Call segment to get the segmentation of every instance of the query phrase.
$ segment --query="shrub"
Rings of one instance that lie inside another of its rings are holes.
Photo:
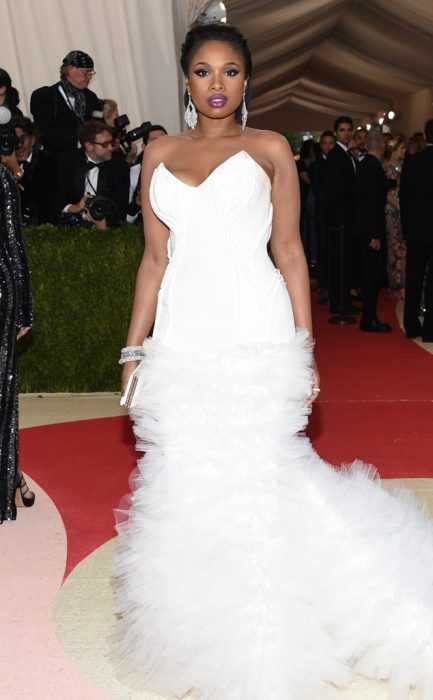
[[[60,229],[47,225],[25,230],[25,242],[32,273],[32,282],[35,316],[34,329],[18,343],[19,357],[18,364],[20,392],[85,392],[112,391],[119,389],[120,369],[118,362],[121,347],[124,345],[130,317],[136,273],[143,253],[143,236],[141,227],[127,225],[105,231],[84,228]]]

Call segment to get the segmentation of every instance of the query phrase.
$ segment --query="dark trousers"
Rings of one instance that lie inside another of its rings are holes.
[[[421,325],[418,317],[420,309],[423,285],[425,279],[424,296],[425,311],[422,332],[422,337],[433,341],[433,242],[419,241],[407,241],[406,262],[406,276],[404,318],[404,326],[407,333],[411,335],[421,335]]]
[[[362,320],[367,322],[377,320],[377,308],[378,294],[382,280],[382,276],[384,253],[384,248],[382,243],[380,250],[374,250],[369,244],[371,240],[362,239],[360,247],[362,259]]]
[[[317,258],[318,274],[319,288],[322,290],[329,290],[329,236],[327,223],[325,219],[316,220],[317,244]]]
[[[329,296],[330,310],[333,314],[339,312],[344,313],[344,309],[350,304],[350,248],[351,232],[343,226],[339,228],[329,227]]]
[[[350,288],[355,290],[362,286],[362,272],[363,264],[362,247],[363,241],[357,237],[351,237],[348,243],[349,267],[349,280]]]

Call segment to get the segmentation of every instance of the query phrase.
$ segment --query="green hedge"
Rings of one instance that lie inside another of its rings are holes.
[[[82,229],[60,229],[48,225],[25,230],[25,241],[31,268],[35,316],[34,329],[18,343],[19,357],[18,361],[20,392],[90,392],[119,390],[120,369],[118,363],[120,348],[124,345],[130,317],[136,273],[143,253],[143,233],[140,227],[127,225],[105,231]]]

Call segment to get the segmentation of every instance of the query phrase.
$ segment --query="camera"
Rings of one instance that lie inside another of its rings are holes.
[[[89,213],[92,219],[99,222],[108,217],[116,215],[116,205],[110,197],[103,195],[95,195],[97,196],[87,198],[86,203]]]
[[[0,155],[7,156],[12,155],[12,154],[18,146],[24,142],[24,136],[17,137],[14,130],[10,124],[11,117],[11,113],[9,109],[5,107],[0,107]]]
[[[115,138],[118,140],[125,153],[129,153],[132,142],[141,138],[145,137],[151,125],[150,121],[143,122],[140,126],[127,132],[127,127],[130,123],[128,116],[125,114],[114,119]]]

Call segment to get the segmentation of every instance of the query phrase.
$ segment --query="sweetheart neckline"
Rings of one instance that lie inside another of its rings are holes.
[[[243,149],[236,152],[224,160],[214,168],[202,182],[196,185],[192,185],[183,181],[168,169],[162,160],[155,169],[154,174],[162,166],[166,172],[178,182],[186,187],[196,190],[200,189],[203,186],[211,179],[214,174],[236,157],[240,155],[246,156],[251,161],[264,173],[271,187],[273,186],[269,175],[262,165],[257,161],[246,151]]]

